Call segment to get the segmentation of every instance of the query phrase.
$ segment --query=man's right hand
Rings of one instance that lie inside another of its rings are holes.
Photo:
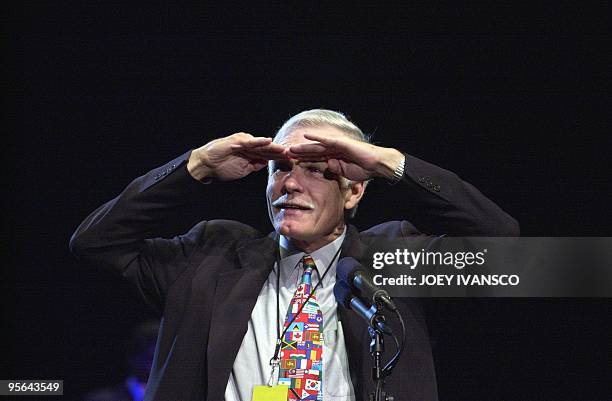
[[[241,132],[222,138],[216,139],[197,149],[192,152],[187,165],[188,172],[197,180],[203,180],[207,178],[212,178],[222,181],[229,181],[242,178],[253,172],[263,169],[269,160],[286,158],[286,147],[272,142],[272,138],[262,137],[255,137],[249,134]]]

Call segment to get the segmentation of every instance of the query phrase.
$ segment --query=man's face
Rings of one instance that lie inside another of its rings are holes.
[[[294,244],[306,251],[313,251],[332,241],[342,233],[344,226],[344,210],[355,206],[362,194],[357,196],[342,177],[330,173],[327,169],[327,162],[308,162],[292,159],[271,162],[266,193],[271,220],[276,231],[292,239]],[[288,147],[296,144],[312,142],[304,138],[304,133],[308,132],[330,136],[346,136],[344,132],[332,127],[325,126],[313,128],[298,128],[277,139],[278,143]]]

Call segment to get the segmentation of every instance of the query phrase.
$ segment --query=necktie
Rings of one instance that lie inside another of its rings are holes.
[[[322,381],[322,356],[323,338],[322,334],[323,322],[322,313],[312,290],[311,274],[316,265],[311,256],[307,255],[303,259],[303,266],[304,270],[301,281],[296,290],[289,306],[284,327],[287,329],[282,339],[280,357],[279,384],[289,385],[289,393],[288,400],[323,400]]]

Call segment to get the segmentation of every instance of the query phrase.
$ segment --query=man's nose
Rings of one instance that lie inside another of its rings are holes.
[[[295,167],[285,176],[283,183],[283,189],[282,187],[284,193],[301,192],[303,191],[303,187],[301,183],[300,169]]]

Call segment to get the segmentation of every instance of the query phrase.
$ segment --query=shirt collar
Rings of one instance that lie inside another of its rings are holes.
[[[279,241],[281,260],[280,259],[281,269],[281,281],[285,286],[289,286],[297,282],[301,276],[301,260],[306,254],[292,246],[288,238],[281,235]],[[346,235],[346,225],[341,235],[333,241],[310,254],[317,266],[317,273],[313,273],[313,283],[318,282],[320,276],[324,274],[325,270],[331,262],[334,256],[342,244]],[[335,283],[336,268],[337,260],[330,268],[321,285],[321,286],[328,286],[333,278]]]

